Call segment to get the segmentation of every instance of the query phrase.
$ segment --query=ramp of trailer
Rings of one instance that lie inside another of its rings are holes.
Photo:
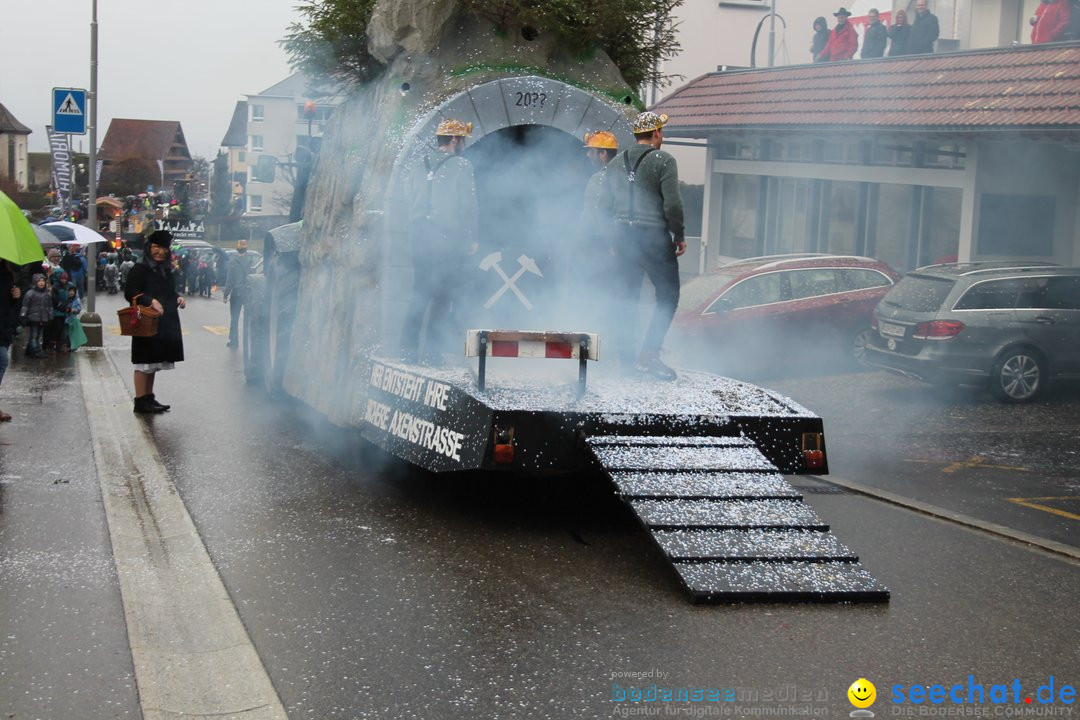
[[[858,557],[829,532],[829,528],[748,437],[689,437],[608,435],[586,437],[588,449],[672,565],[695,602],[827,602],[888,601],[890,592],[858,562]]]

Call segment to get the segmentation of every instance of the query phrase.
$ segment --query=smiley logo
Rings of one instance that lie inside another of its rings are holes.
[[[874,685],[864,678],[860,678],[849,687],[847,694],[850,702],[857,708],[866,708],[873,704],[876,698],[876,689]]]

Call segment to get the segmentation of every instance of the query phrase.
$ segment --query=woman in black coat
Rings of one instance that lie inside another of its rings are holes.
[[[144,255],[141,261],[130,269],[125,287],[125,297],[130,301],[135,298],[136,304],[151,307],[162,312],[156,335],[148,337],[133,337],[131,358],[134,365],[134,411],[138,413],[156,413],[168,410],[170,406],[161,404],[155,399],[153,391],[156,372],[173,368],[175,363],[184,360],[179,310],[186,305],[184,298],[177,291],[171,267],[170,247],[173,239],[167,231],[157,230],[147,238]]]

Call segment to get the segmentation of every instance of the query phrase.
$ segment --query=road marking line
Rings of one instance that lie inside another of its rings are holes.
[[[144,718],[156,720],[181,716],[225,716],[256,720],[288,720],[285,710],[194,525],[157,452],[149,422],[142,422],[131,410],[130,397],[109,354],[98,350],[77,353],[79,375],[91,433],[91,440],[119,582],[140,703]]]
[[[1080,500],[1079,496],[1054,496],[1052,497],[1022,498],[1008,498],[1008,501],[1027,507],[1047,512],[1071,519],[1080,521],[1080,514],[1073,513],[1031,501],[1072,500]]]
[[[226,326],[218,326],[204,325],[202,328],[216,335],[221,336],[227,336],[229,333],[229,328]]]
[[[1024,472],[1030,472],[1029,468],[987,464],[985,456],[975,456],[963,461],[956,461],[949,464],[942,468],[942,472],[950,474],[960,469],[977,468],[1000,469]],[[905,462],[910,462],[928,464],[943,464],[942,461],[936,460],[912,459],[905,459]]]

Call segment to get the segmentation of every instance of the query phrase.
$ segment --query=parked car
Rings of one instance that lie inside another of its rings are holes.
[[[673,336],[667,347],[688,349],[693,365],[729,372],[777,368],[841,354],[861,363],[865,345],[871,335],[872,310],[900,278],[900,274],[885,264],[867,257],[818,254],[797,254],[759,257],[735,261],[684,283],[673,326]]]
[[[1006,402],[1024,402],[1036,398],[1053,378],[1080,377],[1080,268],[1000,263],[955,263],[921,268],[910,273],[884,297],[875,312],[875,336],[866,350],[868,362],[928,382],[938,384],[986,384],[997,397]]]

